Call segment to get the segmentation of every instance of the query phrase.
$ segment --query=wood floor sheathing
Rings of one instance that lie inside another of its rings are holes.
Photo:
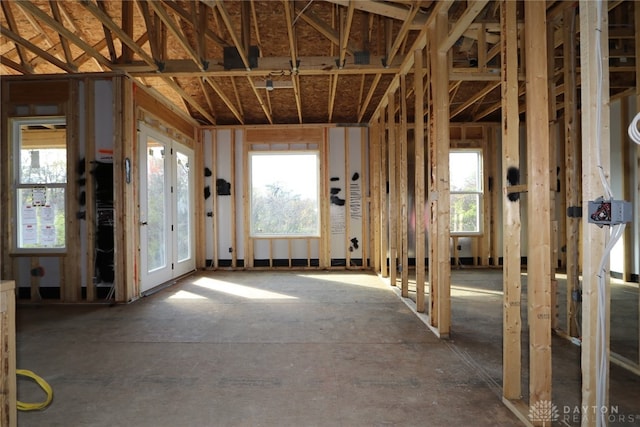
[[[444,426],[517,426],[522,424],[501,402],[501,319],[500,272],[495,270],[453,271],[452,279],[465,293],[452,291],[452,340],[438,340],[392,289],[374,274],[355,272],[243,272],[217,271],[199,272],[153,294],[128,305],[19,304],[17,311],[17,367],[34,371],[52,385],[55,399],[46,410],[19,413],[18,426],[155,426]],[[579,348],[555,336],[554,347],[554,402],[560,407],[575,405],[579,395]],[[611,403],[619,405],[619,412],[636,418],[640,426],[640,379],[624,370],[612,367]],[[19,378],[18,399],[24,402],[42,401],[44,394],[31,380]],[[565,419],[564,425],[580,425]]]

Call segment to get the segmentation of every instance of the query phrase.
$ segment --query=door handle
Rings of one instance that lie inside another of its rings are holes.
[[[147,225],[148,224],[147,221],[142,221],[139,223],[142,227],[142,225]]]

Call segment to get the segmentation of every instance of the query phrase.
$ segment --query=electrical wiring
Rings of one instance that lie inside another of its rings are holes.
[[[635,117],[630,124],[628,128],[628,134],[629,136],[635,143],[640,145],[640,129],[638,128],[638,124],[640,120],[640,113],[638,113]]]
[[[33,372],[29,370],[23,369],[16,369],[16,374],[30,378],[34,380],[44,391],[47,396],[45,401],[37,403],[28,403],[17,401],[17,409],[21,411],[31,411],[40,410],[45,408],[52,402],[53,398],[53,391],[51,387],[44,379],[37,375]]]

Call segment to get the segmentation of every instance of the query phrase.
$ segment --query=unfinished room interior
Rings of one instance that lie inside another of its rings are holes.
[[[640,1],[227,0],[1,0],[0,37],[0,284],[0,426],[632,426],[640,426],[640,67]]]

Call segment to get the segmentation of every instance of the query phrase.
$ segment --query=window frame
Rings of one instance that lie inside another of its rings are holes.
[[[66,116],[54,116],[22,117],[14,117],[9,119],[10,124],[9,128],[11,145],[13,151],[11,159],[11,167],[13,171],[13,179],[11,183],[12,194],[11,207],[13,219],[11,252],[16,254],[63,255],[67,253],[68,247],[68,207],[69,163],[68,124]],[[65,125],[66,133],[64,146],[66,158],[65,182],[49,183],[44,182],[32,183],[22,183],[21,169],[22,133],[20,128],[25,125]],[[19,195],[22,190],[28,190],[33,188],[62,189],[64,200],[62,208],[64,219],[64,245],[60,247],[20,247],[20,233],[22,225],[22,208]]]
[[[472,236],[480,236],[484,235],[484,196],[485,192],[484,187],[484,154],[482,148],[451,148],[449,151],[449,155],[450,165],[449,163],[450,185],[451,183],[451,154],[456,153],[477,153],[477,191],[471,191],[467,190],[463,191],[455,191],[450,188],[450,235],[459,237]],[[478,200],[477,205],[477,230],[473,231],[453,231],[452,223],[451,198],[454,195],[476,195]]]
[[[317,238],[321,237],[322,231],[321,187],[320,177],[321,161],[320,151],[316,149],[297,149],[293,150],[252,150],[248,152],[248,163],[249,217],[249,237],[253,239],[286,239]],[[257,233],[254,231],[253,212],[254,201],[253,183],[254,178],[253,169],[253,156],[263,156],[276,155],[284,155],[288,156],[301,155],[311,155],[315,156],[317,166],[315,171],[316,177],[316,209],[317,213],[316,220],[316,233],[294,234],[262,233]]]

